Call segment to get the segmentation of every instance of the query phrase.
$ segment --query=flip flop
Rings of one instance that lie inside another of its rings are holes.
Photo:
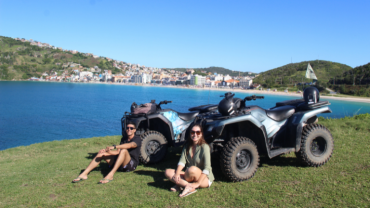
[[[88,179],[89,178],[84,179],[80,177],[78,177],[71,182],[73,183],[77,183]],[[78,181],[75,181],[76,180]]]
[[[194,193],[198,191],[195,189],[191,190],[191,189],[184,189],[184,191],[182,192],[183,193],[178,196],[181,198],[185,198],[183,197],[189,196],[189,195]],[[189,191],[184,195],[181,195],[187,190]]]
[[[112,179],[113,180],[107,179],[105,179],[105,178],[101,180],[105,181],[109,181],[105,183],[100,182],[97,184],[106,184],[114,180]]]
[[[171,193],[172,192],[177,192],[181,190],[183,190],[183,188],[176,185],[170,188]]]

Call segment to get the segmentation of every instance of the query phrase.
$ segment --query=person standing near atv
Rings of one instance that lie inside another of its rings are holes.
[[[113,177],[116,171],[120,170],[124,172],[129,172],[135,170],[139,162],[139,156],[141,144],[141,140],[140,136],[135,136],[136,129],[136,125],[132,122],[127,122],[126,127],[126,133],[121,140],[120,145],[109,146],[104,149],[100,150],[94,159],[90,163],[88,167],[75,179],[71,182],[76,183],[88,179],[87,174],[100,164],[102,159],[106,161],[112,169],[106,177],[99,182],[99,184],[104,184],[113,181]]]
[[[165,172],[165,176],[176,185],[169,190],[174,192],[179,191],[181,187],[185,187],[183,191],[179,196],[184,197],[191,194],[195,192],[198,187],[203,188],[210,187],[214,179],[211,166],[211,159],[210,148],[204,139],[203,131],[200,125],[194,125],[191,130],[190,139],[188,139],[182,151],[181,157],[176,170],[172,169],[167,169]],[[185,166],[188,167],[185,172],[182,171]]]

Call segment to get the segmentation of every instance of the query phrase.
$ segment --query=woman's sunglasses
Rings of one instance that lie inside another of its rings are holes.
[[[191,135],[197,134],[199,136],[201,133],[201,131],[191,131]]]
[[[134,130],[136,128],[130,127],[126,127],[126,130]]]

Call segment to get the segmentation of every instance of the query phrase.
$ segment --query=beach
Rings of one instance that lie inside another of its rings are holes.
[[[156,87],[177,88],[187,89],[202,90],[209,90],[227,92],[227,91],[243,93],[248,93],[258,95],[276,95],[293,96],[297,97],[297,99],[302,98],[303,98],[303,93],[291,92],[274,91],[246,89],[241,89],[223,88],[193,87],[178,86],[168,85],[161,85],[139,84],[117,83],[94,82],[90,82],[88,83],[99,84],[105,84],[122,85],[139,86]],[[364,97],[352,97],[347,95],[343,95],[343,97],[330,96],[326,95],[320,95],[320,100],[329,99],[338,100],[350,102],[355,102],[370,103],[370,98]]]

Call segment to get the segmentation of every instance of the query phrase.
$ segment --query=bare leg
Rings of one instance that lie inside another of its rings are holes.
[[[112,155],[105,155],[104,154],[102,151],[102,149],[90,163],[86,169],[78,176],[83,179],[87,179],[87,176],[89,173],[90,172],[99,165],[102,159],[106,160],[109,163],[115,157]],[[72,180],[75,181],[79,181],[77,180]]]
[[[123,167],[129,163],[131,159],[131,158],[127,150],[125,149],[121,149],[120,152],[116,161],[113,168],[112,169],[104,179],[105,179],[113,180],[113,177],[115,173],[118,169],[118,168]],[[107,183],[110,181],[106,180],[101,180],[100,183]]]
[[[166,169],[165,174],[166,178],[170,180],[172,182],[176,184],[175,186],[170,189],[170,190],[175,192],[176,191],[177,191],[182,187],[186,186],[187,182],[184,180],[183,180],[185,177],[185,172],[181,171],[180,176],[182,178],[177,184],[177,182],[173,180],[173,176],[175,175],[175,170],[173,169]]]
[[[203,188],[205,188],[209,186],[208,179],[209,181],[208,177],[206,177],[201,181],[199,181],[200,177],[202,173],[202,170],[195,166],[192,166],[188,168],[185,173],[185,180],[188,182],[199,182],[200,186],[198,187]]]
[[[190,183],[192,182],[196,182],[200,183],[199,188],[205,188],[209,186],[208,181],[209,180],[208,177],[205,177],[201,180],[203,181],[199,181],[202,174],[202,172],[199,168],[195,166],[192,166],[188,168],[185,173],[185,180]],[[179,196],[182,197],[186,196],[189,193],[195,191],[195,188],[189,188],[187,185],[184,190]]]

